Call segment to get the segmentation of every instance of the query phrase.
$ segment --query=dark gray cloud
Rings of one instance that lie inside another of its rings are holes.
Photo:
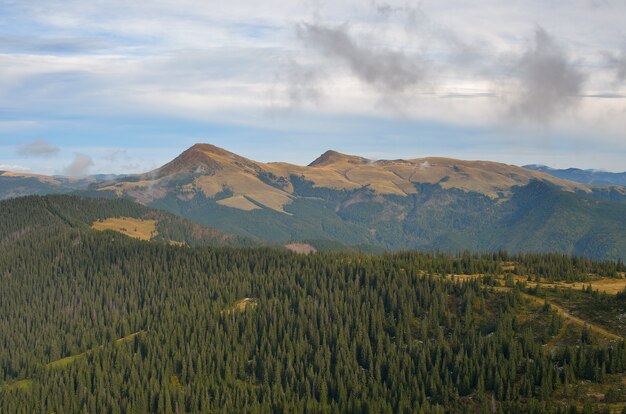
[[[57,154],[60,150],[60,148],[54,145],[43,139],[35,139],[33,141],[19,145],[17,148],[17,154],[21,156],[27,157],[38,156],[51,156]]]
[[[93,161],[91,157],[85,154],[79,153],[75,153],[74,160],[64,169],[64,173],[69,176],[83,176],[88,174],[90,169],[94,165]]]
[[[425,60],[408,56],[401,52],[383,47],[377,47],[358,41],[349,34],[346,26],[330,27],[319,24],[304,23],[297,27],[297,36],[309,46],[317,49],[329,58],[334,59],[348,66],[352,73],[362,81],[374,87],[381,92],[388,94],[400,93],[418,85],[426,79],[428,74],[428,66]]]
[[[615,75],[615,81],[620,82],[626,80],[626,45],[621,52],[617,53],[605,53],[605,58],[610,69],[614,71]]]
[[[554,116],[576,104],[580,98],[586,76],[568,56],[564,50],[556,43],[552,36],[540,27],[536,27],[533,42],[515,63],[514,75],[519,88],[510,108],[510,114],[517,118],[522,118],[547,124]]]

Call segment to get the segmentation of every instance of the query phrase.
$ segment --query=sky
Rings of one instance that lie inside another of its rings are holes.
[[[399,0],[210,1],[168,0],[133,2],[118,0],[0,0],[0,170],[79,176],[98,173],[135,173],[148,171],[167,162],[196,142],[211,143],[260,162],[283,161],[306,165],[327,149],[378,159],[415,158],[430,156],[493,160],[517,165],[532,164],[626,172],[626,3],[622,0]]]

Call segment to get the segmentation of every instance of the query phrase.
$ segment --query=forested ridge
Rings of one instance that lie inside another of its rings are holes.
[[[300,255],[267,248],[179,247],[157,242],[142,242],[113,233],[92,231],[88,227],[71,225],[74,215],[63,215],[62,221],[48,210],[17,208],[0,212],[0,413],[99,412],[124,413],[163,412],[370,412],[374,413],[453,412],[604,412],[604,405],[591,405],[592,398],[576,395],[576,384],[582,380],[603,384],[610,377],[626,373],[626,343],[594,341],[588,331],[573,344],[547,352],[545,344],[563,328],[558,316],[548,306],[534,310],[532,322],[519,316],[528,306],[518,285],[505,292],[489,287],[489,275],[500,274],[514,261],[515,272],[540,274],[553,280],[615,275],[624,271],[622,262],[598,262],[559,255],[462,254],[457,256],[412,252],[378,255],[331,253]],[[461,283],[446,274],[482,274],[486,276]],[[248,297],[255,306],[239,308],[234,304]],[[119,214],[132,214],[131,204],[120,209]],[[89,210],[78,206],[77,216]]]
[[[0,202],[0,243],[13,243],[33,233],[53,233],[71,228],[89,228],[94,221],[110,218],[125,217],[156,220],[157,224],[155,241],[166,242],[175,241],[192,246],[252,246],[261,244],[255,241],[196,224],[166,212],[147,207],[126,199],[106,199],[61,195],[50,195],[46,196],[30,196],[7,200]],[[30,238],[34,243],[38,243],[39,239],[35,236]]]

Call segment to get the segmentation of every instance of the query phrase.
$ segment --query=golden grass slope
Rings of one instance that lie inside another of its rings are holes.
[[[217,201],[218,204],[247,211],[255,210],[256,209],[260,209],[260,207],[250,201],[242,195],[235,196],[224,199]]]
[[[236,301],[233,306],[228,308],[221,311],[222,314],[233,314],[239,312],[243,312],[247,310],[251,310],[257,307],[258,303],[257,299],[253,298],[246,297]]]
[[[536,275],[532,275],[531,280],[528,279],[528,275],[513,275],[512,280],[516,283],[523,283],[532,288],[539,286],[546,289],[558,288],[578,290],[584,290],[591,286],[592,290],[613,295],[623,292],[626,288],[626,277],[608,278],[599,278],[586,282],[567,282],[561,281],[555,282],[543,280],[536,282]],[[462,274],[452,274],[451,277],[456,280],[463,281],[474,280],[482,277],[485,275],[479,274],[466,275]],[[504,275],[496,278],[501,285],[505,283]],[[504,266],[502,271],[513,270],[508,266]]]
[[[541,286],[548,288],[556,287],[561,288],[566,288],[580,290],[585,290],[590,284],[594,291],[597,291],[615,295],[626,290],[626,279],[600,279],[594,281],[588,282],[568,283],[564,282],[548,283],[542,283]],[[537,283],[528,282],[529,286],[535,286]]]
[[[32,178],[39,180],[41,182],[49,184],[56,186],[60,186],[62,184],[58,180],[53,177],[49,176],[35,174],[20,172],[5,171],[0,173],[0,176],[9,177]]]
[[[110,218],[94,222],[91,227],[96,230],[102,231],[109,230],[115,231],[140,240],[149,240],[156,236],[157,232],[156,228],[157,222],[156,220],[146,220],[127,217],[118,217],[116,218]]]
[[[165,196],[168,191],[175,190],[179,197],[190,198],[196,193],[201,193],[209,198],[213,198],[219,193],[226,191],[232,193],[232,199],[221,200],[219,204],[248,211],[259,207],[245,198],[252,200],[270,209],[287,214],[284,210],[284,206],[292,201],[290,191],[277,188],[264,182],[258,176],[266,171],[262,163],[257,163],[216,147],[206,144],[198,144],[186,151],[173,161],[158,169],[148,173],[140,175],[138,180],[128,181],[120,181],[100,188],[99,190],[114,190],[118,195],[126,193],[141,202],[148,202]],[[170,188],[170,181],[179,174],[194,174],[190,182],[175,188]]]
[[[507,199],[513,186],[525,186],[532,180],[540,180],[552,183],[566,191],[592,191],[589,186],[559,179],[544,173],[506,164],[484,161],[467,161],[435,157],[404,160],[374,160],[328,151],[308,166],[300,166],[282,162],[270,163],[256,162],[209,144],[196,144],[171,162],[160,168],[127,181],[122,180],[102,186],[99,190],[112,190],[118,194],[126,194],[141,202],[146,203],[173,193],[180,199],[187,200],[200,193],[209,198],[214,198],[221,193],[230,193],[230,197],[218,201],[221,205],[246,211],[254,210],[261,206],[287,214],[284,207],[294,200],[293,176],[312,182],[315,187],[339,190],[354,190],[366,187],[377,194],[405,196],[416,193],[415,183],[437,184],[446,189],[457,189],[469,192],[478,192],[494,199]],[[178,178],[189,176],[187,181]]]
[[[588,186],[558,179],[543,173],[539,174],[521,167],[486,161],[467,161],[444,158],[426,158],[407,160],[386,160],[374,161],[355,158],[351,156],[337,157],[328,162],[315,163],[301,172],[304,177],[314,182],[316,186],[324,187],[329,185],[318,177],[330,175],[343,178],[335,179],[334,188],[346,189],[367,186],[379,194],[408,195],[416,192],[414,184],[420,183],[439,184],[446,189],[452,188],[481,193],[493,198],[498,198],[509,192],[513,186],[526,185],[533,179],[551,182],[567,191],[590,191]]]

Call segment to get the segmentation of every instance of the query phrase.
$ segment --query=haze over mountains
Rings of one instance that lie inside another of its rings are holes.
[[[405,160],[371,160],[329,150],[306,167],[285,163],[260,163],[208,144],[196,144],[164,166],[144,174],[116,177],[110,180],[86,179],[82,180],[8,173],[0,174],[0,196],[4,198],[27,194],[66,193],[76,192],[91,196],[113,198],[128,198],[230,233],[271,242],[304,241],[320,246],[359,246],[380,249],[471,250],[554,251],[598,258],[626,258],[626,188],[618,186],[596,186],[563,179],[542,171],[485,161],[464,161],[445,158],[425,158]]]

